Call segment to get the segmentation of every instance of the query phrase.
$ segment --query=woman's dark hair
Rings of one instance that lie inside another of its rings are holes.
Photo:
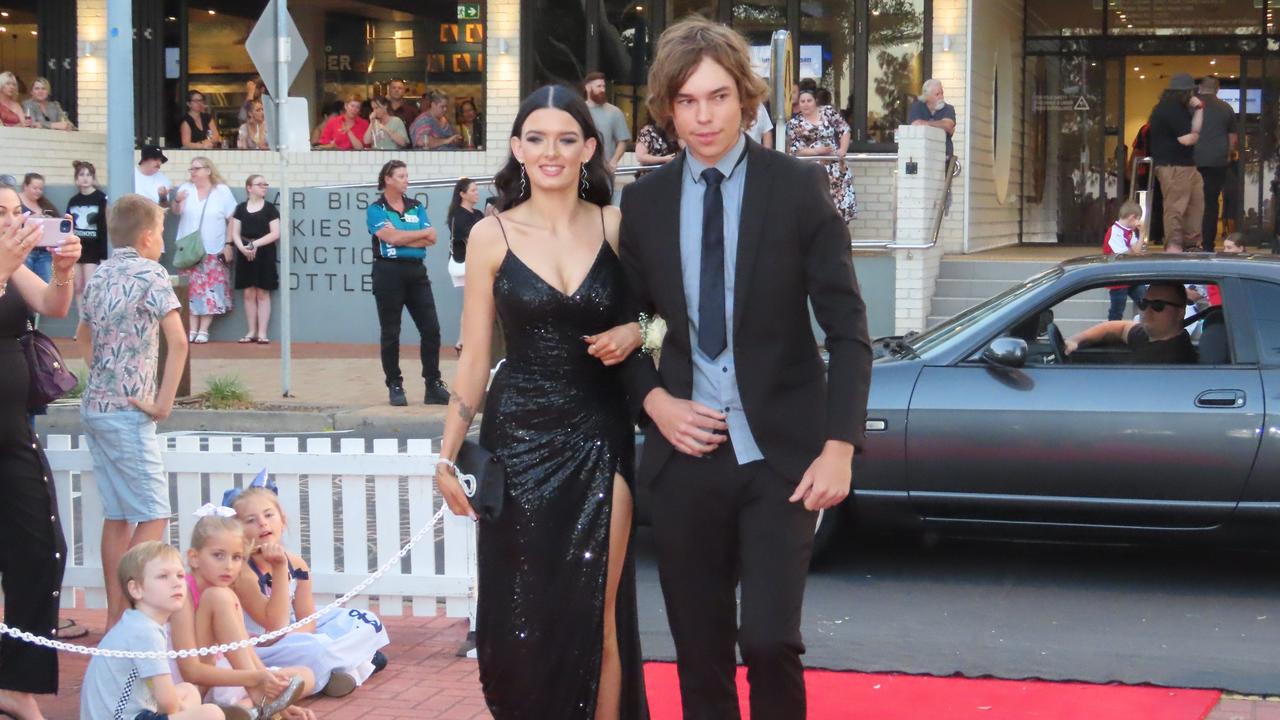
[[[378,191],[384,191],[386,187],[386,179],[392,175],[397,170],[401,168],[407,168],[406,163],[400,160],[390,160],[381,167],[378,178]]]
[[[820,106],[828,106],[832,104],[833,99],[830,90],[824,87],[819,87],[816,92],[815,99]]]
[[[610,176],[606,169],[603,154],[603,144],[584,100],[577,92],[563,85],[547,85],[536,90],[523,101],[513,124],[510,137],[518,138],[529,116],[537,110],[546,108],[562,110],[572,116],[582,130],[584,142],[589,139],[595,139],[597,143],[595,152],[585,164],[588,187],[584,193],[580,191],[580,196],[587,201],[602,207],[609,205],[612,197]],[[511,154],[502,169],[495,175],[493,184],[499,195],[497,206],[499,211],[504,211],[516,206],[528,199],[531,190],[521,181],[522,171],[521,163]]]
[[[390,102],[387,98],[383,96],[378,95],[372,97],[369,101],[370,105],[372,106],[389,107]]]
[[[204,93],[198,90],[193,89],[188,91],[186,98],[186,102],[188,105],[192,102],[194,98],[198,96],[202,98],[204,97]]]
[[[58,214],[55,206],[46,196],[42,195],[37,204],[42,211],[50,216],[55,216]],[[24,189],[36,181],[45,182],[44,176],[38,173],[32,172],[24,175],[22,186]]]
[[[73,177],[77,177],[82,170],[87,171],[96,183],[97,179],[96,174],[96,168],[93,163],[86,161],[76,160],[72,162],[73,170]]]
[[[463,122],[463,110],[465,106],[470,106],[476,117],[476,121],[479,122],[479,111],[473,100],[465,99],[457,103],[455,110],[455,122],[460,126]]]
[[[1175,100],[1179,105],[1186,106],[1195,92],[1188,90],[1184,90],[1166,89],[1161,92],[1160,101],[1171,100]]]
[[[462,177],[455,183],[451,200],[446,213],[446,223],[451,227],[456,213],[460,206],[460,195],[474,185],[475,181],[467,177]]]

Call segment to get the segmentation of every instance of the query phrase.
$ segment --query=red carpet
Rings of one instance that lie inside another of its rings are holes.
[[[1146,686],[1098,685],[1033,681],[1017,681],[819,671],[806,671],[809,702],[808,720],[1203,720],[1221,697],[1218,691],[1172,689]],[[653,720],[675,720],[681,717],[678,683],[674,663],[650,663],[646,665],[647,691]],[[738,668],[739,695],[744,718],[748,718],[745,668]]]

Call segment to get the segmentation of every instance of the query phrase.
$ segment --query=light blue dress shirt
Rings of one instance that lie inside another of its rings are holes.
[[[683,283],[688,314],[693,376],[692,401],[727,413],[728,432],[739,465],[761,460],[763,456],[750,429],[743,407],[736,376],[733,329],[735,276],[740,220],[748,161],[737,162],[747,145],[743,134],[736,144],[715,166],[725,177],[721,185],[724,208],[724,244],[725,302],[727,345],[718,357],[709,359],[697,345],[702,240],[703,200],[706,186],[700,175],[708,167],[686,152],[681,192],[679,236]]]

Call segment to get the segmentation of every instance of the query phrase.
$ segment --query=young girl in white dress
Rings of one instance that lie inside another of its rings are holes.
[[[240,492],[230,491],[224,501],[234,508],[247,538],[257,546],[232,587],[244,608],[245,623],[252,634],[273,631],[312,614],[316,609],[308,567],[302,558],[286,551],[281,544],[287,523],[273,484],[268,482],[263,471],[250,487]],[[257,651],[267,664],[280,666],[301,665],[311,669],[316,679],[316,688],[327,696],[340,697],[347,695],[386,665],[387,659],[379,649],[390,643],[385,628],[378,618],[369,611],[339,607],[331,610],[315,622],[293,631],[272,644],[258,646]],[[282,578],[287,578],[287,592],[279,592]]]

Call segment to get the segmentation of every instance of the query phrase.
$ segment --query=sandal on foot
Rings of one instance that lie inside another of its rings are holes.
[[[208,337],[208,332],[201,331],[196,333],[193,342],[196,344],[206,344],[209,342]]]
[[[57,638],[63,640],[83,638],[89,634],[89,628],[79,625],[72,619],[69,618],[62,621],[56,630],[55,634]]]
[[[247,335],[236,341],[240,344],[248,344],[257,341],[257,338],[251,335]]]
[[[266,345],[270,344],[270,339],[266,337],[259,337],[255,340],[257,344]]]
[[[262,702],[257,707],[258,718],[271,718],[298,700],[303,692],[303,678],[299,676],[293,676],[285,690],[277,697],[271,700],[264,697]]]
[[[194,330],[190,330],[188,334],[188,342],[195,342],[198,332]]]

